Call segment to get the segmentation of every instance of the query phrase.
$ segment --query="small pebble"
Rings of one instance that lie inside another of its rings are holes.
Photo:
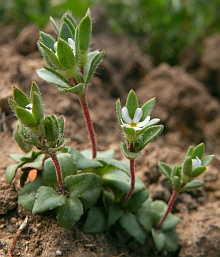
[[[56,251],[56,256],[61,256],[62,254],[63,253],[59,250]]]

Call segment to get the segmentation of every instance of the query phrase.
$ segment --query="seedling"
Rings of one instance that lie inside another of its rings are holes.
[[[183,164],[176,164],[173,169],[168,165],[161,162],[159,166],[173,188],[173,194],[168,206],[162,201],[153,201],[148,197],[149,193],[142,181],[135,176],[135,160],[149,143],[161,134],[164,126],[159,124],[159,118],[150,118],[155,102],[155,97],[149,100],[140,108],[135,92],[131,90],[128,95],[125,105],[122,109],[120,100],[117,101],[116,106],[119,124],[125,137],[125,142],[121,143],[121,151],[129,161],[122,161],[114,159],[114,151],[110,149],[103,152],[98,152],[94,129],[91,120],[86,96],[88,86],[95,71],[104,56],[104,52],[90,51],[92,24],[89,10],[85,16],[78,24],[68,12],[62,16],[60,27],[51,17],[51,21],[58,36],[57,39],[41,31],[38,46],[47,64],[36,72],[42,79],[55,86],[63,93],[73,93],[77,95],[81,104],[92,146],[92,151],[86,150],[80,152],[72,146],[67,146],[64,136],[64,116],[57,117],[53,114],[45,116],[42,96],[38,87],[35,82],[31,83],[30,98],[19,88],[13,88],[13,97],[8,100],[10,107],[17,117],[19,124],[14,132],[14,137],[19,146],[25,153],[21,155],[14,154],[10,156],[17,162],[6,169],[6,179],[9,183],[13,182],[17,170],[21,169],[22,173],[20,178],[21,190],[18,197],[18,204],[32,213],[41,213],[47,211],[54,211],[59,224],[68,230],[80,219],[81,229],[86,233],[101,233],[113,226],[124,228],[131,237],[141,244],[152,238],[158,251],[164,250],[171,251],[176,251],[178,247],[178,238],[175,228],[180,219],[170,213],[171,208],[178,194],[184,190],[198,187],[203,185],[202,181],[193,179],[204,172],[213,156],[203,157],[204,151],[204,143],[194,147],[190,147]]]

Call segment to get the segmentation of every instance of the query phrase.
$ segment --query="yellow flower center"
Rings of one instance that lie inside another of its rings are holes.
[[[132,127],[137,127],[137,122],[136,122],[133,121],[128,124]]]

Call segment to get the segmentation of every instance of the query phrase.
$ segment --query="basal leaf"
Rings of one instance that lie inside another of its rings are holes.
[[[36,198],[32,211],[34,213],[39,213],[50,210],[54,209],[65,204],[66,200],[66,197],[62,195],[59,195],[54,188],[49,187],[45,186],[41,186],[37,191]]]
[[[82,229],[84,233],[103,233],[107,228],[107,220],[106,215],[104,209],[100,208],[101,207],[93,206],[89,211],[85,222]]]
[[[130,213],[126,213],[122,215],[120,219],[120,223],[123,228],[138,242],[143,245],[145,243],[146,239],[146,233],[142,227],[137,220],[136,216],[134,214]]]
[[[76,162],[75,161],[71,155],[72,154],[66,153],[59,153],[57,156],[60,163],[61,168],[62,172],[62,176],[63,180],[68,176],[71,175],[75,175],[77,172]],[[45,185],[52,186],[57,186],[58,184],[54,164],[51,158],[48,158],[44,163],[44,170],[42,173],[43,178]]]
[[[83,206],[81,202],[78,198],[74,198],[76,199],[69,199],[67,200],[65,205],[61,206],[58,211],[57,217],[56,217],[59,224],[63,227],[67,229],[70,229],[81,217],[83,213]]]
[[[64,180],[64,182],[66,186],[70,192],[70,198],[74,199],[76,197],[80,199],[83,204],[85,210],[93,206],[98,199],[100,194],[102,185],[102,181],[100,177],[95,174],[89,173],[82,173],[82,174],[67,176]]]

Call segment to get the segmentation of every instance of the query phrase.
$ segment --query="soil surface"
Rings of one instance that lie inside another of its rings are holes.
[[[144,256],[153,257],[159,256],[182,257],[220,257],[220,181],[219,177],[220,145],[220,107],[219,92],[220,56],[218,55],[220,46],[220,34],[205,40],[203,50],[196,60],[197,66],[193,70],[192,74],[187,73],[186,69],[193,66],[182,59],[183,66],[171,67],[167,64],[162,64],[157,67],[153,67],[150,58],[139,51],[137,46],[134,42],[130,42],[127,37],[114,35],[108,26],[103,13],[95,9],[92,13],[94,19],[93,42],[92,49],[105,50],[105,56],[88,91],[88,98],[97,138],[99,150],[115,149],[117,159],[123,158],[119,148],[119,143],[124,140],[118,125],[115,109],[115,103],[118,97],[124,103],[128,91],[132,88],[137,92],[140,104],[153,97],[157,99],[155,108],[151,117],[159,117],[165,128],[162,135],[146,147],[142,154],[137,160],[136,173],[144,182],[149,189],[152,198],[168,201],[171,194],[170,187],[158,168],[158,161],[163,161],[172,165],[183,160],[189,146],[204,142],[206,146],[206,154],[215,154],[215,158],[201,178],[206,182],[203,188],[180,194],[172,211],[182,219],[176,228],[179,235],[179,250],[174,253],[163,252],[159,253],[148,243],[144,246],[137,245],[131,238],[126,242],[120,239],[114,229],[103,234],[83,234],[78,225],[67,231],[57,225],[54,213],[45,213],[41,215],[35,215],[27,212],[16,204],[17,196],[20,189],[17,181],[10,186],[5,182],[4,173],[7,166],[13,162],[8,155],[12,153],[21,153],[12,136],[12,132],[17,123],[7,104],[7,98],[11,96],[13,86],[18,86],[28,94],[32,80],[36,81],[41,90],[47,114],[65,115],[66,125],[66,136],[69,144],[80,150],[91,147],[78,99],[72,95],[63,95],[54,87],[43,82],[37,75],[35,71],[43,66],[44,62],[36,46],[36,42],[38,38],[38,29],[31,25],[27,27],[18,35],[12,27],[1,27],[0,48],[0,143],[1,150],[0,159],[0,255],[5,257],[15,234],[28,214],[28,226],[22,231],[12,251],[12,256],[35,256],[50,257],[54,256],[99,257],[111,257],[115,256],[138,257]],[[53,34],[51,28],[48,24],[46,31]]]

